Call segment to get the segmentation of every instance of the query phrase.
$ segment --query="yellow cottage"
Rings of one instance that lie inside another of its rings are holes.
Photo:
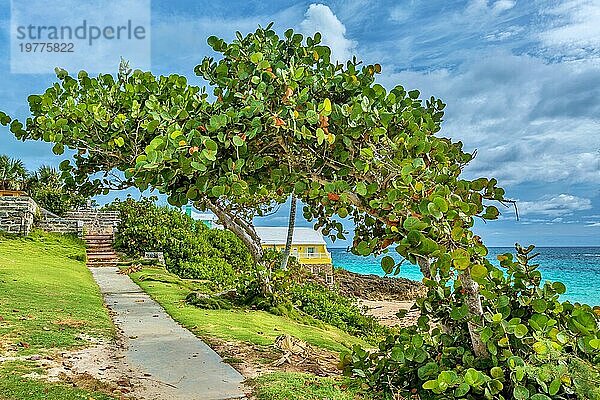
[[[311,266],[316,265],[331,265],[332,261],[331,256],[327,249],[325,240],[320,232],[310,228],[295,228],[292,241],[291,255],[297,258],[300,264]],[[270,248],[283,251],[285,248],[288,227],[255,227],[256,231],[261,240],[263,248]]]

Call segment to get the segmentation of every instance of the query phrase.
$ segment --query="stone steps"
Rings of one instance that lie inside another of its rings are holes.
[[[111,250],[114,248],[113,247],[112,243],[103,243],[99,244],[95,243],[89,243],[89,242],[85,244],[87,244],[88,248],[93,249],[97,249],[101,251]]]
[[[100,253],[96,252],[92,253],[88,252],[87,255],[88,260],[103,260],[107,259],[112,260],[118,260],[118,257],[116,253],[112,252],[106,252]]]
[[[84,236],[84,240],[86,244],[87,265],[90,267],[104,267],[108,266],[113,267],[117,265],[119,261],[118,256],[114,250],[113,245],[113,240],[114,238],[112,234],[107,234],[91,233]]]

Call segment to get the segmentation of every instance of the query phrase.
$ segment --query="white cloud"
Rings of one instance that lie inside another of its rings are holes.
[[[498,14],[511,9],[516,5],[516,0],[499,0],[495,1],[481,0],[471,0],[467,7],[466,11],[470,14],[481,13],[489,13]]]
[[[525,28],[518,26],[510,26],[510,27],[497,30],[484,36],[484,40],[491,42],[498,42],[507,40],[521,34],[525,31]]]
[[[346,37],[346,28],[344,25],[331,10],[328,6],[321,4],[311,4],[305,14],[305,19],[301,22],[300,27],[302,32],[308,35],[312,35],[316,32],[320,32],[322,36],[322,42],[332,49],[332,59],[343,63],[354,55],[356,46],[355,42]]]
[[[411,9],[405,6],[394,6],[390,11],[389,17],[392,21],[397,22],[403,22],[407,20],[408,20],[411,15]]]
[[[497,13],[498,13],[511,9],[516,5],[516,1],[514,0],[499,0],[495,2],[494,2],[492,6],[491,6],[493,11]]]
[[[554,197],[548,197],[535,201],[526,201],[517,203],[520,215],[542,215],[555,218],[570,215],[577,211],[584,211],[592,208],[592,204],[590,199],[580,197],[569,194],[561,194]]]
[[[542,59],[526,55],[514,55],[504,50],[472,52],[457,69],[440,69],[432,71],[405,71],[393,74],[384,74],[380,81],[388,88],[398,84],[421,90],[423,99],[433,95],[447,102],[445,121],[440,134],[464,142],[467,150],[478,149],[478,156],[466,170],[468,176],[495,176],[504,186],[528,182],[551,182],[600,184],[600,125],[597,118],[600,113],[600,88],[596,84],[600,79],[600,69],[592,62],[581,62],[578,66],[562,63],[547,63]]]
[[[543,46],[547,47],[549,52],[559,52],[568,57],[577,58],[600,57],[600,3],[596,0],[566,0],[555,6],[542,10],[542,15],[551,19],[550,26],[539,33],[539,38]]]

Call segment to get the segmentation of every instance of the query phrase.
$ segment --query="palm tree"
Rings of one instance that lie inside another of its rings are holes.
[[[281,265],[281,270],[286,270],[290,253],[293,237],[293,231],[294,233],[296,215],[297,201],[296,197],[294,193],[292,193],[291,198],[290,211],[288,223],[288,228],[286,244]]]
[[[42,165],[29,177],[27,184],[27,189],[29,194],[37,203],[41,207],[46,210],[58,215],[62,215],[73,208],[81,206],[85,204],[87,198],[65,188],[65,184],[61,174],[57,169],[51,166]]]
[[[13,159],[5,155],[0,155],[0,190],[22,190],[25,188],[25,184],[28,174],[28,173],[22,160],[17,159]]]
[[[29,185],[32,186],[38,185],[42,185],[53,188],[58,189],[62,188],[63,184],[60,172],[55,168],[51,166],[46,165],[42,165],[32,174],[29,180]]]

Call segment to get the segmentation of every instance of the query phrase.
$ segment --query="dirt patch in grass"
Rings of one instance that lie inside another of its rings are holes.
[[[29,379],[34,379],[52,383],[60,383],[93,392],[100,392],[119,399],[154,398],[160,397],[166,387],[172,385],[156,380],[150,375],[130,366],[124,361],[126,348],[126,339],[122,338],[115,342],[98,342],[94,346],[74,351],[63,351],[55,354],[12,357],[4,357],[1,361],[10,361],[27,362],[33,371],[23,376]]]
[[[76,372],[69,375],[62,373],[60,376],[61,382],[92,392],[98,392],[124,399],[128,397],[124,396],[130,391],[127,387],[121,387],[115,384],[99,380],[90,374],[86,373],[77,374]]]
[[[419,309],[413,309],[414,301],[404,301],[382,300],[377,301],[362,299],[358,298],[357,301],[358,305],[362,307],[366,307],[366,314],[374,317],[383,325],[391,327],[406,327],[416,325],[420,314]]]
[[[73,328],[79,328],[87,324],[86,323],[85,321],[68,318],[64,319],[63,319],[52,322],[57,325],[62,326]]]
[[[255,378],[264,374],[276,372],[296,372],[311,373],[318,376],[338,376],[340,372],[337,367],[339,360],[337,353],[309,345],[300,341],[305,351],[291,351],[277,347],[277,342],[273,345],[259,345],[246,342],[228,341],[216,338],[203,338],[207,343],[228,363],[241,373],[246,378]]]
[[[117,343],[101,343],[97,342],[94,346],[72,351],[63,351],[59,353],[49,354],[43,356],[35,355],[24,357],[13,357],[13,361],[24,361],[30,363],[36,371],[23,376],[27,378],[41,380],[52,383],[61,383],[93,392],[100,392],[118,398],[125,398],[134,393],[134,387],[130,382],[129,375],[136,375],[132,369],[122,363],[120,354],[123,350],[122,345]]]
[[[129,339],[117,330],[115,340],[99,339],[86,335],[80,335],[77,339],[88,344],[88,347],[71,350],[45,350],[36,354],[21,355],[17,352],[20,343],[4,343],[3,346],[7,348],[0,360],[0,364],[18,363],[24,367],[20,375],[24,378],[48,383],[65,385],[91,392],[101,393],[116,399],[161,398],[165,390],[171,388],[171,384],[154,379],[151,375],[128,364],[125,360]],[[63,326],[80,325],[80,321],[72,319],[64,319],[53,323]]]

